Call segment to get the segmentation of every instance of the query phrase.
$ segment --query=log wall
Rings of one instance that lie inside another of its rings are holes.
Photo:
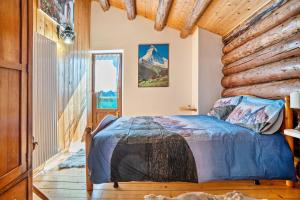
[[[274,5],[270,4],[254,15],[253,19],[249,19],[223,38],[224,45],[222,61],[224,65],[223,72],[224,76],[222,80],[222,85],[224,89],[222,96],[251,95],[267,98],[281,98],[287,95],[292,91],[296,90],[300,90],[300,1],[298,0],[280,1],[280,7],[277,0],[273,2]],[[256,18],[262,14],[266,17]]]

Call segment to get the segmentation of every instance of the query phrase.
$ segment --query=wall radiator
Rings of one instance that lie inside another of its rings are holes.
[[[34,34],[34,46],[33,53],[34,51],[33,66],[33,132],[34,140],[39,143],[33,153],[33,167],[34,169],[40,166],[53,156],[58,153],[58,119],[57,96],[58,92],[57,83],[57,48],[56,43],[37,33]]]

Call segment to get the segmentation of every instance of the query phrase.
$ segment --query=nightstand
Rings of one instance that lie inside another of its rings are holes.
[[[300,131],[293,129],[285,129],[284,131],[284,135],[299,139],[300,139]]]

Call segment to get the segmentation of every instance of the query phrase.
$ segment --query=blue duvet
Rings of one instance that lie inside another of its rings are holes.
[[[199,115],[197,116],[171,116],[149,117],[123,117],[116,120],[109,126],[98,133],[94,138],[91,147],[89,158],[89,170],[93,183],[117,182],[132,181],[174,181],[197,182],[216,180],[225,180],[284,179],[294,179],[294,172],[293,157],[288,145],[283,136],[279,133],[271,135],[262,135],[248,129],[205,115]]]

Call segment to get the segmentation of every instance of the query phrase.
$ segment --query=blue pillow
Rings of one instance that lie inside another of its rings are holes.
[[[216,101],[213,107],[209,112],[207,115],[209,116],[213,116],[217,118],[222,120],[226,120],[226,119],[229,115],[235,108],[240,102],[242,98],[242,96],[234,96],[236,97],[232,97],[222,98]]]
[[[226,120],[228,122],[242,126],[250,129],[256,132],[262,133],[270,129],[277,121],[284,106],[284,100],[273,100],[258,98],[257,97],[245,96],[242,100],[240,104],[233,110]]]

